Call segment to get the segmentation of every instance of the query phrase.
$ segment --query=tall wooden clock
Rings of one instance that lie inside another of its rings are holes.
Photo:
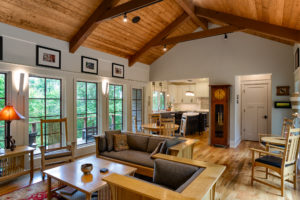
[[[217,146],[228,147],[229,137],[230,115],[229,116],[230,110],[230,85],[211,85],[211,107],[210,111],[211,115],[210,125],[211,131],[211,145]]]

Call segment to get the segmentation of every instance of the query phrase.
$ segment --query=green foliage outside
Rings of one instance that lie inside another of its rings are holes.
[[[153,94],[153,99],[152,103],[153,101],[152,110],[154,111],[165,110],[165,93],[163,92],[154,91]]]
[[[136,120],[137,126],[137,131],[143,131],[141,130],[142,120],[142,89],[134,89],[136,88],[132,89],[132,130],[135,131],[135,121],[133,120]]]
[[[110,130],[122,130],[123,126],[123,86],[119,85],[114,85],[110,84],[109,87],[109,126]]]
[[[34,147],[38,147],[41,145],[40,128],[40,119],[56,119],[61,118],[61,80],[57,79],[44,78],[38,77],[30,77],[29,80],[29,141],[30,145]],[[43,132],[47,134],[44,139],[44,144],[47,143],[47,145],[55,145],[60,144],[60,125],[54,127],[56,128],[49,129],[49,127],[43,129],[46,130]]]
[[[7,75],[3,74],[0,74],[0,110],[2,110],[4,108],[5,104],[6,93],[5,82],[5,76]],[[5,121],[0,121],[0,148],[4,148],[5,131]]]
[[[97,133],[97,84],[95,83],[83,82],[77,82],[77,143],[79,144],[83,144],[88,142],[92,142],[94,141],[92,137],[88,137],[87,134],[88,132],[88,135],[96,135]]]

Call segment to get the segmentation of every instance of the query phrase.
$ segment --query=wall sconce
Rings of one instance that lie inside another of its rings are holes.
[[[19,84],[19,89],[18,93],[19,95],[23,95],[24,87],[25,74],[24,73],[20,73]]]
[[[102,92],[104,96],[108,95],[109,87],[109,81],[107,80],[103,80],[102,83]]]

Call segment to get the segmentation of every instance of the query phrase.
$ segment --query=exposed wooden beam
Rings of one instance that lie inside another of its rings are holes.
[[[148,50],[155,44],[156,44],[162,40],[168,35],[170,34],[175,30],[187,19],[188,19],[188,15],[185,13],[182,14],[182,15],[175,20],[165,28],[153,38],[147,43],[138,51],[133,55],[129,57],[129,66],[131,66],[136,63],[139,58]]]
[[[69,51],[72,53],[74,53],[86,39],[93,31],[97,26],[98,19],[102,17],[108,10],[116,5],[120,0],[103,0],[101,3],[94,12],[85,23],[79,30],[71,40],[69,46]]]
[[[191,33],[179,36],[168,38],[161,41],[156,45],[165,45],[174,44],[178,43],[183,42],[194,40],[204,38],[215,36],[227,33],[234,32],[242,30],[242,28],[240,28],[233,26],[223,26],[225,27],[220,27],[212,29],[202,31],[193,33]]]
[[[263,22],[255,20],[237,16],[216,11],[199,7],[195,7],[195,12],[197,16],[204,17],[210,19],[214,19],[218,21],[223,22],[227,24],[239,27],[241,27],[267,35],[277,38],[292,42],[296,42],[299,43],[300,41],[300,31],[297,30],[284,27]]]
[[[199,17],[195,15],[195,7],[192,1],[190,0],[174,0],[176,1],[178,5],[180,5],[183,10],[190,16],[192,21],[197,25],[201,27],[203,30],[207,30],[208,28],[208,22],[207,20],[203,18],[199,18]]]
[[[119,16],[123,14],[123,13],[127,13],[132,12],[139,9],[143,8],[162,1],[163,0],[132,0],[128,2],[115,7],[109,10],[97,20],[100,22],[103,20]]]

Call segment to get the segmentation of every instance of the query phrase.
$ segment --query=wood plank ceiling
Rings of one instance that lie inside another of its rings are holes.
[[[163,1],[127,14],[128,18],[128,22],[124,24],[122,16],[100,22],[97,27],[87,38],[82,45],[83,46],[111,54],[123,57],[128,59],[134,55],[163,30],[185,12],[179,4],[180,0],[163,0]],[[102,0],[1,0],[0,13],[0,22],[6,23],[12,25],[25,29],[69,42],[102,2]],[[251,0],[247,1],[243,0],[193,0],[196,6],[251,19],[297,30],[300,30],[300,0]],[[167,38],[183,35],[194,32],[199,26],[194,16],[184,21],[175,31],[170,34]],[[150,64],[164,54],[161,46],[154,46],[148,50],[136,60],[146,64]],[[259,33],[252,30],[245,30],[246,32],[289,44],[293,42],[283,40]],[[135,16],[141,16],[140,22],[135,24],[130,21]],[[119,0],[117,6],[128,2],[128,0]],[[170,44],[167,49],[171,48],[176,44]],[[214,23],[214,20],[209,21]]]

